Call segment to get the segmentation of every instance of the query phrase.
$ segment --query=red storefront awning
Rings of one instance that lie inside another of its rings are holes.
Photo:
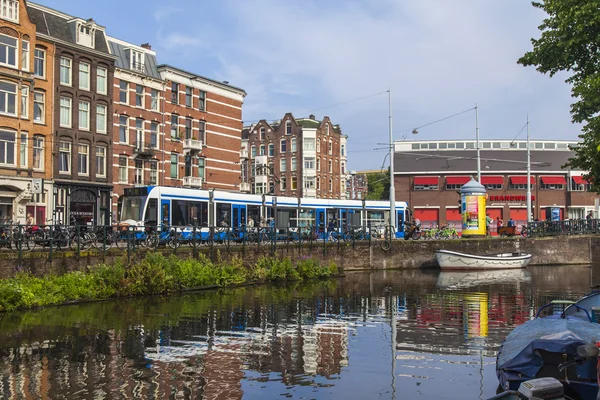
[[[446,179],[446,184],[461,185],[463,185],[470,181],[471,178],[468,176],[447,176]]]
[[[543,184],[556,185],[565,185],[566,181],[564,176],[542,176],[541,179]]]
[[[527,181],[527,176],[510,176],[511,183],[514,185],[526,185]],[[535,184],[535,178],[532,176],[530,176],[530,184]]]
[[[581,176],[572,176],[572,178],[576,184],[585,185],[585,184],[589,184],[590,182],[586,180]]]
[[[415,177],[414,180],[414,184],[417,185],[438,185],[439,183],[439,178],[437,177]]]
[[[503,183],[503,176],[483,176],[482,175],[480,184],[486,185],[486,184],[490,185],[494,184],[495,185],[502,185]]]

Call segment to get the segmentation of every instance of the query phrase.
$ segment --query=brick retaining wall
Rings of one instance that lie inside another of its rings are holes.
[[[522,251],[533,254],[532,265],[571,264],[588,264],[600,262],[600,236],[562,236],[556,237],[525,239],[469,239],[450,241],[394,241],[390,251],[383,251],[377,242],[356,242],[354,246],[348,243],[320,243],[297,245],[278,244],[274,257],[289,257],[293,260],[303,257],[315,257],[325,262],[334,261],[340,269],[347,271],[363,269],[395,269],[438,268],[433,254],[436,249],[443,249],[474,254],[487,254]],[[0,259],[0,278],[12,277],[20,270],[30,272],[34,275],[59,274],[76,270],[85,270],[87,266],[103,263],[110,264],[121,258],[127,259],[127,253],[118,249],[112,249],[103,255],[95,251],[81,252],[79,256],[74,252],[54,252],[50,261],[48,252],[37,252],[23,255],[23,265],[19,269],[17,257],[13,254],[1,254]],[[225,261],[237,256],[242,258],[246,264],[254,263],[259,257],[272,255],[271,245],[259,246],[235,246],[215,246],[212,253],[208,247],[199,247],[196,253],[203,253],[216,260],[219,255]],[[177,254],[181,257],[193,256],[192,248],[177,248]],[[142,257],[147,250],[139,249],[130,253],[130,261],[135,262],[136,257]],[[159,249],[166,254],[172,253],[173,249]]]

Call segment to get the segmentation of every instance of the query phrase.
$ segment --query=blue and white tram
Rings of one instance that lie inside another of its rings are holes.
[[[383,227],[389,224],[389,201],[344,200],[284,197],[268,195],[238,193],[215,190],[204,190],[156,186],[125,188],[120,213],[120,222],[136,226],[150,224],[160,226],[198,226],[202,227],[217,226],[239,227],[246,224],[250,216],[257,227],[260,223],[267,224],[277,214],[277,220],[287,220],[288,227],[297,228],[316,227],[324,234],[329,222],[333,220],[337,231],[343,232],[348,227]],[[395,219],[396,237],[402,237],[407,206],[406,202],[396,202],[396,214]]]

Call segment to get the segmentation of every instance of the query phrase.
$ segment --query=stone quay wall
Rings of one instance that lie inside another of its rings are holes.
[[[433,268],[438,268],[434,253],[438,249],[442,249],[478,255],[511,252],[525,252],[533,254],[532,265],[575,264],[591,264],[600,262],[600,236],[584,236],[578,235],[541,238],[480,239],[466,239],[443,241],[412,241],[396,240],[389,251],[382,250],[379,241],[346,243],[279,244],[274,248],[270,244],[259,246],[221,245],[211,248],[204,246],[195,249],[184,247],[176,249],[158,249],[166,255],[175,253],[179,257],[193,257],[203,253],[214,261],[221,260],[225,262],[237,256],[249,265],[264,257],[290,258],[294,260],[311,257],[326,263],[334,261],[342,271],[363,270]],[[71,271],[85,271],[88,267],[103,263],[111,264],[121,260],[133,262],[142,257],[150,250],[142,248],[128,251],[114,248],[103,253],[93,250],[77,253],[72,251],[62,252],[36,252],[23,254],[20,259],[16,253],[0,254],[0,278],[9,278],[20,272],[27,272],[37,276],[43,276],[49,274],[61,274]]]

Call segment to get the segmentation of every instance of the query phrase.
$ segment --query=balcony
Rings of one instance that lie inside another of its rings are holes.
[[[149,158],[154,156],[155,152],[155,148],[149,145],[141,143],[137,142],[139,143],[136,143],[134,148],[133,153],[135,157],[145,158]]]
[[[250,158],[248,156],[248,149],[242,148],[240,151],[240,158],[242,159],[246,159]]]
[[[242,182],[241,184],[240,182],[239,188],[240,192],[247,193],[249,193],[251,190],[251,186],[249,182]]]
[[[184,139],[183,142],[183,149],[184,151],[193,152],[201,152],[203,148],[203,143],[201,140],[191,139]]]
[[[258,165],[266,165],[267,163],[267,156],[265,155],[261,155],[263,156],[256,156],[255,159],[255,163]]]
[[[189,188],[201,188],[203,183],[201,177],[195,177],[185,176],[183,179],[183,186]]]

